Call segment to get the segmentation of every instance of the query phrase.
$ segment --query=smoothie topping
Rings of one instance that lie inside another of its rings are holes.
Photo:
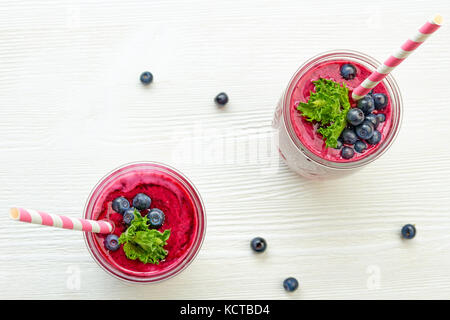
[[[133,199],[133,207],[139,210],[145,210],[149,208],[151,204],[151,198],[147,195],[143,193],[138,193]]]
[[[114,199],[112,203],[112,209],[116,212],[122,214],[130,207],[128,200],[123,197],[119,197],[115,199]]]
[[[153,208],[155,209],[151,209],[147,215],[148,221],[151,229],[157,229],[159,228],[163,225],[165,218],[163,211],[157,208]]]
[[[315,86],[315,92],[311,91],[309,99],[307,103],[300,102],[297,108],[306,119],[309,122],[315,121],[320,124],[317,132],[322,135],[327,147],[336,148],[338,143],[337,140],[347,125],[346,117],[350,107],[348,92],[348,89],[344,82],[342,85],[332,80],[320,78],[319,80],[313,82]]]
[[[119,239],[119,243],[123,245],[123,249],[128,259],[134,260],[138,259],[144,263],[148,263],[157,264],[167,256],[168,251],[163,248],[166,244],[170,236],[170,230],[166,229],[163,233],[155,229],[149,229],[149,222],[147,217],[141,215],[139,211],[135,210],[134,213],[134,218],[126,231],[122,233]]]
[[[128,226],[129,226],[134,219],[134,215],[135,207],[134,209],[133,207],[126,210],[123,215],[123,219],[122,219],[124,224]]]
[[[105,238],[104,242],[105,248],[111,251],[115,251],[119,249],[120,247],[119,240],[116,234],[110,234]]]
[[[357,72],[355,66],[351,64],[343,64],[340,69],[340,73],[343,78],[347,80],[351,80],[355,78]]]
[[[373,96],[375,107],[375,109],[379,110],[383,110],[387,105],[388,103],[388,99],[386,95],[382,93],[374,93]]]

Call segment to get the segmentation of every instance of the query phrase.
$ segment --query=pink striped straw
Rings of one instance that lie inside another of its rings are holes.
[[[106,234],[113,232],[114,228],[113,224],[104,220],[97,221],[77,218],[73,218],[65,216],[45,213],[43,212],[29,209],[19,208],[10,208],[10,217],[15,220],[36,224],[56,227],[87,232],[102,233]]]
[[[397,66],[404,60],[432,34],[441,26],[443,18],[439,15],[435,15],[431,21],[427,21],[418,31],[414,36],[409,39],[375,71],[356,88],[352,91],[352,98],[355,100],[359,100],[367,94],[393,70]]]

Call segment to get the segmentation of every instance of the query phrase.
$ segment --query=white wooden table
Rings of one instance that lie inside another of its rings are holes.
[[[195,299],[268,298],[272,299],[369,298],[450,298],[450,147],[450,102],[448,76],[450,72],[450,29],[447,23],[393,73],[402,91],[405,109],[402,129],[392,148],[381,158],[354,175],[339,180],[320,182],[306,180],[289,171],[271,148],[271,120],[275,104],[295,69],[305,60],[322,51],[343,48],[360,50],[382,61],[435,12],[450,20],[450,1],[378,1],[364,7],[361,1],[192,1],[117,1],[3,0],[0,4],[0,206],[4,213],[0,217],[0,298],[79,299]],[[81,233],[15,222],[8,218],[6,209],[14,205],[80,217],[91,189],[103,175],[121,164],[141,160],[153,160],[173,165],[187,175],[199,189],[207,209],[208,224],[206,240],[195,262],[179,276],[156,285],[132,286],[110,277],[90,258]],[[249,240],[257,235],[268,239],[268,251],[258,257],[249,249]],[[417,224],[418,236],[409,242],[400,240],[400,228],[407,223]],[[288,276],[298,277],[301,289],[287,295],[281,283]],[[221,91],[227,92],[231,102],[223,109],[216,108],[212,98]],[[154,73],[154,82],[146,88],[139,81],[139,74],[147,69]]]

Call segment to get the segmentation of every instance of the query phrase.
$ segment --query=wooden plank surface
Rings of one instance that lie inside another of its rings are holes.
[[[283,299],[450,298],[450,212],[450,150],[448,146],[450,111],[447,76],[450,72],[450,29],[445,25],[393,73],[404,97],[404,118],[401,132],[391,149],[380,159],[355,174],[338,180],[320,182],[305,180],[287,169],[271,146],[271,118],[278,99],[291,76],[302,62],[321,51],[342,48],[358,50],[382,60],[435,12],[450,20],[450,2],[446,0],[426,1],[379,1],[363,6],[362,1],[198,1],[117,1],[3,0],[0,6],[0,208],[5,212],[0,217],[0,298],[77,299],[177,299],[264,298]],[[80,233],[12,222],[6,215],[7,208],[16,205],[80,217],[90,190],[103,175],[121,164],[141,160],[159,161],[175,166],[189,177],[199,189],[207,209],[208,225],[205,243],[195,262],[179,276],[156,285],[132,286],[110,277],[91,259]],[[265,255],[255,256],[248,247],[253,236],[266,237],[269,247]],[[402,241],[398,234],[405,223],[415,223],[419,233],[413,241]],[[299,278],[301,289],[291,295],[284,292],[281,281],[290,275]],[[211,100],[220,91],[228,92],[230,104],[219,110]],[[137,79],[143,70],[151,70],[155,77],[153,85],[144,88]]]

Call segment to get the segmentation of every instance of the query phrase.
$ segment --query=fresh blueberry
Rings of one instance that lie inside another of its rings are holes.
[[[289,277],[283,281],[283,286],[285,290],[289,292],[293,292],[293,291],[297,290],[297,289],[299,285],[298,280],[292,277]]]
[[[357,72],[355,66],[351,64],[343,64],[340,69],[340,73],[343,78],[347,80],[351,80],[355,78]]]
[[[406,225],[402,227],[401,232],[403,238],[407,239],[411,239],[415,237],[416,233],[416,229],[414,225],[410,224],[406,224]]]
[[[135,218],[134,213],[134,208],[133,208],[125,211],[123,215],[123,223],[124,223],[129,226],[134,219]]]
[[[113,234],[109,234],[104,240],[104,244],[105,248],[111,251],[115,251],[119,249],[120,248],[119,239],[117,235]]]
[[[373,124],[375,130],[378,126],[380,121],[379,120],[377,116],[378,115],[372,114],[370,114],[366,116],[365,119],[369,121]]]
[[[340,138],[338,138],[337,141],[337,145],[335,149],[341,149],[343,145],[342,139]]]
[[[358,99],[357,107],[363,111],[365,115],[367,115],[373,112],[375,108],[375,105],[374,100],[371,95],[367,95],[365,96],[359,100]]]
[[[146,85],[150,84],[153,80],[153,76],[151,72],[147,71],[146,71],[141,74],[140,79],[141,82]]]
[[[264,239],[260,237],[255,237],[257,238],[252,239],[250,245],[251,243],[251,248],[256,252],[260,253],[265,251],[267,247],[267,243],[266,243],[265,239]]]
[[[341,151],[341,154],[342,158],[346,159],[350,159],[354,156],[354,152],[353,148],[346,146],[344,146]]]
[[[163,224],[165,219],[165,216],[162,210],[155,208],[153,209],[151,209],[147,215],[148,221],[149,219],[149,224],[150,228],[156,229],[160,228]]]
[[[365,150],[367,149],[367,144],[364,142],[360,140],[359,140],[354,144],[354,148],[356,152],[361,153]]]
[[[386,118],[385,114],[381,113],[379,113],[376,115],[379,121],[379,123],[381,123],[385,121],[386,119]]]
[[[381,133],[379,131],[375,130],[373,133],[372,137],[366,140],[369,144],[373,145],[378,144],[381,140]]]
[[[143,193],[138,193],[133,199],[133,207],[134,207],[139,210],[145,210],[149,208],[151,204],[151,198],[145,194]]]
[[[362,139],[366,140],[371,138],[375,130],[373,125],[369,120],[365,120],[363,123],[355,128],[356,135],[361,139]]]
[[[125,213],[123,212],[130,207],[128,200],[123,197],[119,197],[115,199],[114,199],[112,203],[112,209],[116,212],[121,214]]]
[[[341,136],[344,143],[349,144],[354,144],[358,139],[354,130],[349,128],[345,128],[342,133]]]
[[[356,126],[362,123],[364,120],[365,119],[364,114],[362,110],[358,108],[352,108],[348,111],[347,116],[347,120],[351,125]]]
[[[229,99],[226,93],[222,92],[217,95],[214,100],[217,104],[222,106],[228,103]]]
[[[375,93],[374,95],[373,93],[373,97],[375,109],[379,110],[383,110],[387,105],[388,103],[388,99],[386,95],[382,93]]]

